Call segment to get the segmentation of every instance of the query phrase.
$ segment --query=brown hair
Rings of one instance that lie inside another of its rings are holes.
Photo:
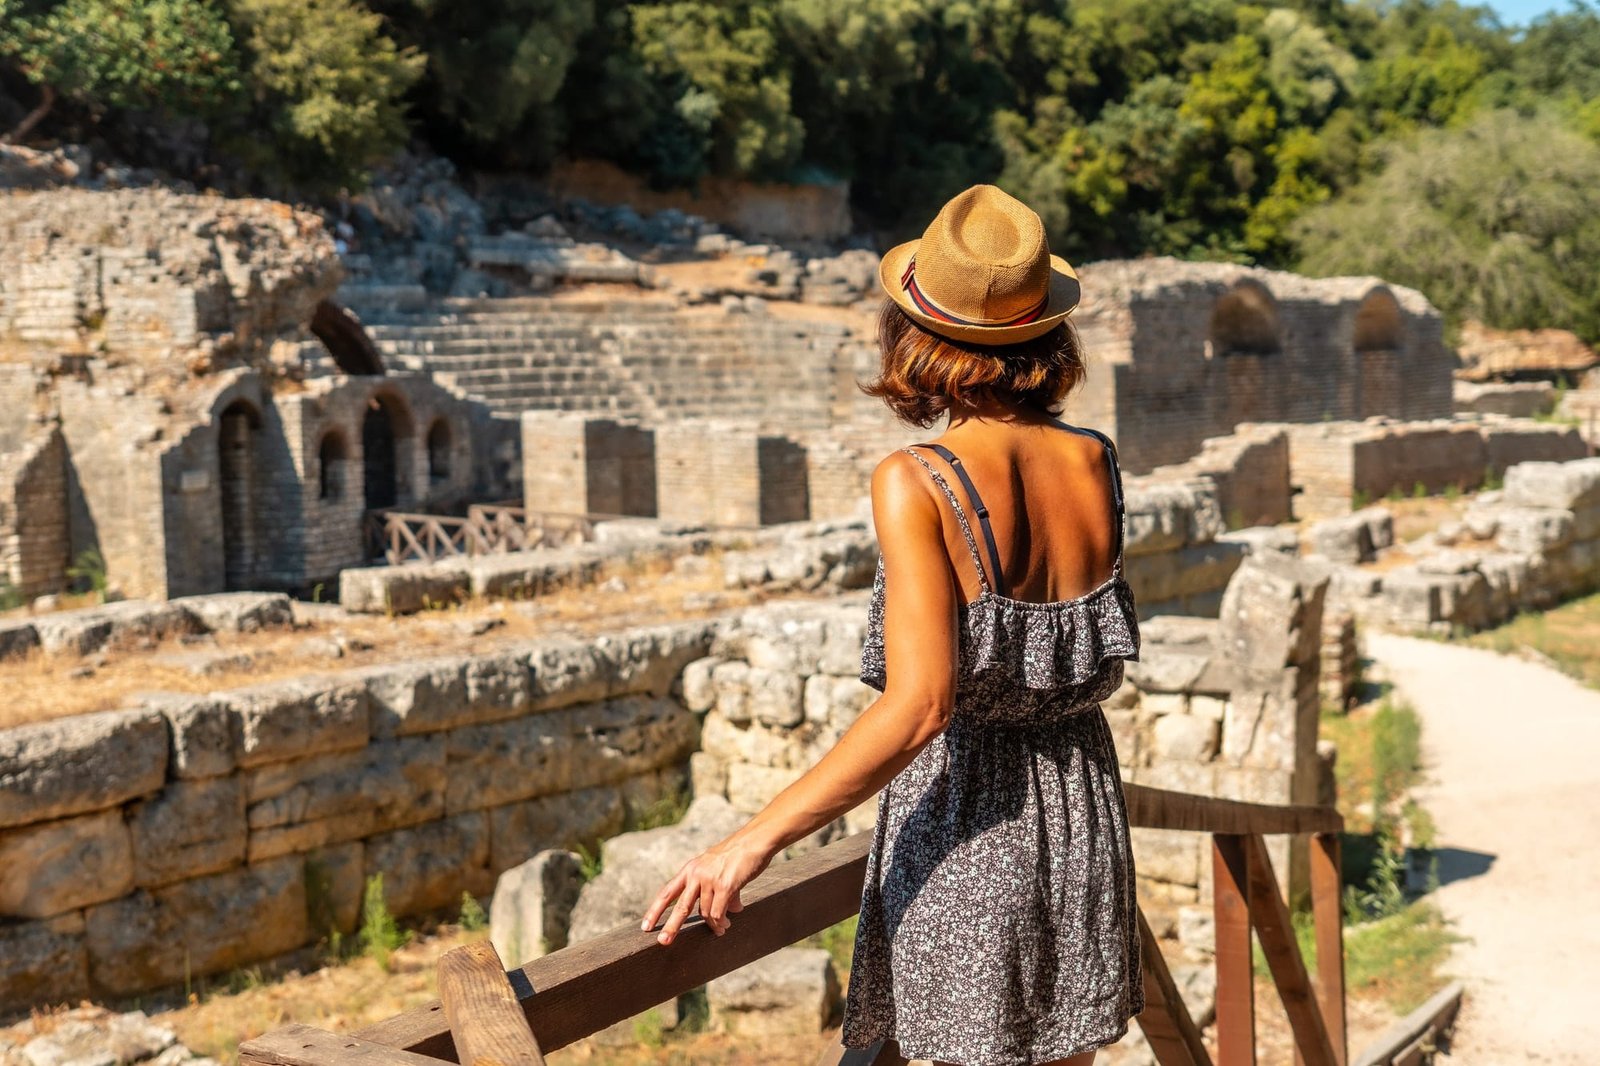
[[[1076,331],[1066,320],[1035,339],[1006,345],[984,345],[951,339],[924,328],[892,301],[886,300],[878,317],[878,339],[883,362],[878,378],[859,387],[867,394],[883,399],[901,421],[923,428],[931,426],[954,404],[996,399],[1035,406],[1056,417],[1064,399],[1085,378],[1082,351]]]

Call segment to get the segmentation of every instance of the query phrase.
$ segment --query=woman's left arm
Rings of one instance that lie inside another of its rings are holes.
[[[946,727],[953,709],[958,649],[956,619],[958,590],[944,544],[940,512],[925,474],[911,457],[896,451],[878,465],[872,479],[873,513],[885,569],[885,691],[860,715],[828,753],[733,834],[689,861],[661,890],[644,917],[641,929],[651,930],[670,906],[672,910],[657,939],[669,945],[696,905],[717,936],[729,929],[728,915],[743,909],[738,893],[785,848],[847,813],[879,791]]]

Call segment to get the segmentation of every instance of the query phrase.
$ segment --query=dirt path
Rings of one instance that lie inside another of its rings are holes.
[[[1423,720],[1422,748],[1427,782],[1417,797],[1437,821],[1440,889],[1435,898],[1458,932],[1474,940],[1457,945],[1450,968],[1468,987],[1449,1061],[1468,1065],[1508,1063],[1592,1064],[1600,1061],[1600,1013],[1591,1000],[1600,971],[1600,885],[1600,693],[1544,666],[1478,649],[1368,632],[1367,651],[1379,666],[1373,672],[1392,681]]]

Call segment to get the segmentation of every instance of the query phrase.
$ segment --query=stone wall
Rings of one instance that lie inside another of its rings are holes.
[[[65,571],[69,562],[69,538],[64,446],[60,432],[53,428],[36,432],[31,439],[14,450],[0,451],[0,573],[16,592],[28,599],[61,590],[65,583]]]
[[[520,419],[524,502],[531,510],[616,515],[655,516],[658,510],[655,434],[650,428],[574,413],[547,411],[524,411]]]
[[[1575,427],[1533,420],[1507,418],[1490,415],[1400,422],[1380,417],[1358,422],[1334,422],[1290,427],[1290,470],[1297,492],[1293,502],[1296,518],[1316,518],[1348,513],[1362,501],[1375,501],[1395,491],[1410,496],[1419,483],[1429,495],[1451,488],[1466,490],[1505,473],[1512,464],[1534,460],[1563,460],[1585,457],[1589,449]]]
[[[1231,265],[1159,259],[1095,262],[1082,267],[1085,301],[1074,317],[1090,358],[1092,387],[1075,394],[1067,412],[1068,420],[1102,427],[1117,440],[1125,469],[1137,473],[1190,458],[1208,437],[1229,433],[1239,422],[1317,422],[1381,414],[1410,419],[1449,415],[1454,357],[1443,344],[1440,315],[1419,293],[1371,278],[1311,279],[1285,273]]]
[[[1206,476],[1216,485],[1217,503],[1227,529],[1274,525],[1291,519],[1291,488],[1288,433],[1286,425],[1242,423],[1229,435],[1205,438],[1198,453],[1183,463],[1157,467],[1148,475],[1153,479],[1187,480]]]
[[[1454,384],[1454,409],[1457,413],[1496,414],[1524,418],[1551,412],[1557,403],[1556,389],[1551,383],[1539,381],[1517,382],[1476,382],[1457,380]]]
[[[1562,462],[1524,462],[1506,470],[1504,489],[1479,494],[1469,506],[1460,527],[1436,536],[1431,552],[1407,545],[1412,561],[1377,571],[1350,564],[1332,564],[1334,597],[1362,622],[1406,631],[1442,634],[1483,628],[1505,621],[1523,610],[1544,610],[1568,598],[1600,589],[1600,457]]]
[[[203,696],[151,694],[129,708],[0,731],[0,1011],[77,998],[132,994],[277,956],[356,923],[364,879],[382,873],[389,907],[399,915],[457,906],[463,890],[487,895],[497,874],[548,847],[570,847],[619,832],[633,812],[682,786],[688,753],[696,746],[696,720],[669,693],[683,665],[707,654],[714,628],[706,622],[625,630],[593,641],[551,640],[488,652],[273,682]]]
[[[180,194],[154,187],[112,191],[65,189],[11,194],[0,200],[0,242],[8,251],[0,267],[0,339],[25,348],[84,353],[96,351],[139,363],[157,376],[178,377],[220,366],[292,361],[308,334],[314,307],[335,290],[342,272],[332,242],[318,217],[281,203]]]

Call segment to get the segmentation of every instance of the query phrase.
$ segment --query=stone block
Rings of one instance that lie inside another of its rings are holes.
[[[1188,952],[1204,957],[1213,957],[1215,949],[1215,928],[1214,907],[1210,905],[1186,905],[1178,908],[1177,928],[1179,941]]]
[[[1181,885],[1192,886],[1199,883],[1200,846],[1207,838],[1202,834],[1183,831],[1135,827],[1129,830],[1133,848],[1135,871],[1139,876]]]
[[[0,832],[0,917],[46,918],[123,895],[133,887],[134,867],[129,832],[119,811],[112,810]]]
[[[1176,647],[1162,644],[1151,644],[1147,642],[1141,653],[1140,661],[1126,663],[1125,678],[1145,693],[1181,693],[1190,691],[1212,657],[1212,653],[1209,648]]]
[[[674,699],[632,695],[488,725],[464,727],[447,733],[449,781],[447,791],[447,812],[451,814],[580,789],[618,783],[650,770],[684,763],[696,744],[696,718]]]
[[[127,821],[134,849],[134,878],[140,887],[150,888],[193,877],[218,872],[240,864],[245,860],[247,839],[244,789],[238,776],[171,782],[160,794],[130,805]]]
[[[793,766],[801,745],[799,737],[755,721],[742,725],[732,723],[718,711],[712,711],[702,720],[701,747],[703,751],[731,763],[740,762],[772,767]]]
[[[574,548],[540,549],[479,557],[471,560],[465,567],[471,595],[487,598],[523,598],[540,595],[560,589],[591,585],[599,579],[603,558],[586,545]]]
[[[726,795],[728,772],[728,763],[710,752],[701,751],[690,754],[689,766],[691,789],[691,795]]]
[[[1194,716],[1218,722],[1222,721],[1226,714],[1227,700],[1221,697],[1200,694],[1196,694],[1189,697],[1189,713]]]
[[[850,616],[830,618],[827,624],[822,647],[817,664],[818,670],[826,674],[855,679],[860,671],[862,654],[866,633],[866,620],[854,616],[854,611]]]
[[[214,633],[240,633],[293,627],[294,621],[292,602],[287,595],[280,593],[248,592],[232,592],[176,598],[170,602],[194,615],[207,630]]]
[[[381,874],[386,901],[391,913],[401,916],[458,906],[463,890],[486,895],[493,883],[489,868],[489,829],[487,813],[473,812],[368,838],[365,850],[366,878]]]
[[[247,771],[244,775],[249,833],[249,855],[252,862],[438,819],[444,815],[447,780],[445,737],[435,734],[375,742],[362,749],[269,764]]]
[[[23,657],[40,647],[40,639],[38,631],[31,621],[21,620],[14,620],[0,623],[0,661]]]
[[[140,600],[129,600],[92,607],[43,615],[33,620],[43,650],[53,654],[86,655],[103,647],[115,640],[140,637],[158,639],[174,634],[198,632],[201,627],[198,619],[175,603],[152,603]]]
[[[849,726],[875,701],[879,693],[855,677],[840,677],[824,674],[816,674],[806,679],[803,694],[804,718],[810,722]]]
[[[822,949],[786,947],[711,981],[706,987],[712,1025],[719,1030],[745,1038],[814,1037],[831,1023],[841,1004],[839,981],[828,952]]]
[[[100,994],[125,995],[182,982],[191,977],[223,971],[290,951],[313,938],[307,919],[303,863],[297,858],[285,858],[150,890],[138,890],[128,896],[89,908],[86,915],[91,981]]]
[[[362,680],[368,693],[371,737],[382,739],[445,729],[473,721],[467,694],[467,660],[459,655],[383,665],[358,672],[355,676]]]
[[[345,610],[356,613],[381,614],[408,614],[420,611],[431,605],[445,605],[466,600],[470,590],[470,580],[465,566],[457,561],[345,569],[340,572],[339,603]]]
[[[790,728],[798,725],[805,719],[802,701],[803,685],[801,677],[791,673],[752,667],[749,673],[749,707],[751,715],[760,723],[781,728]]]
[[[342,934],[352,933],[358,928],[365,887],[365,845],[359,841],[312,850],[304,856],[304,877],[306,888],[307,914],[313,936],[323,936],[336,929]]]
[[[1514,464],[1504,472],[1503,497],[1507,503],[1519,506],[1573,510],[1600,505],[1600,456],[1563,462],[1530,461]]]
[[[532,693],[532,676],[528,653],[513,651],[468,658],[465,665],[466,705],[471,721],[488,721],[502,719],[526,712],[530,708]]]
[[[716,701],[716,692],[712,682],[712,672],[723,660],[713,656],[705,656],[691,662],[685,666],[681,676],[682,699],[686,707],[693,712],[702,713],[710,709]]]
[[[636,929],[646,909],[661,888],[687,860],[739,829],[747,820],[720,796],[697,796],[682,821],[675,825],[621,834],[605,841],[602,850],[602,873],[583,887],[572,917],[569,942],[576,944],[627,923]]]
[[[1140,736],[1138,726],[1139,714],[1134,710],[1111,710],[1104,712],[1113,740],[1119,763],[1124,766],[1135,765],[1141,758]]]
[[[238,765],[243,768],[325,752],[356,749],[366,745],[369,735],[369,708],[366,688],[358,677],[311,676],[276,682],[219,694],[229,707]]]
[[[135,1063],[148,1063],[152,1066],[174,1066],[178,1063],[192,1060],[192,1053],[177,1043],[177,1036],[171,1029],[150,1023],[142,1010],[98,1018],[74,1016],[78,1011],[70,1012],[49,1028],[40,1027],[37,1034],[25,1044],[17,1061],[24,1066],[86,1066],[90,1063],[100,1063],[106,1066],[131,1066]]]
[[[595,647],[612,662],[606,696],[639,694],[666,696],[685,668],[692,662],[705,656],[711,646],[712,626],[705,622],[689,622],[640,627],[619,633],[605,634],[595,640]]]
[[[1146,692],[1141,697],[1139,707],[1141,712],[1147,716],[1160,716],[1185,715],[1188,711],[1188,696],[1180,692]]]
[[[735,660],[719,663],[712,671],[712,685],[716,694],[716,710],[727,720],[736,724],[748,723],[751,719],[750,700],[750,666],[745,662]]]
[[[615,683],[615,660],[588,642],[572,640],[550,641],[530,654],[530,665],[532,669],[532,709],[542,710],[601,700],[611,691]]]
[[[1550,552],[1571,542],[1574,532],[1573,515],[1568,511],[1552,508],[1519,506],[1500,508],[1496,536],[1499,547],[1506,551],[1532,553]]]
[[[1190,714],[1170,715],[1158,717],[1153,726],[1154,755],[1159,759],[1200,762],[1209,761],[1216,754],[1219,742],[1219,724],[1216,720]]]
[[[160,788],[165,776],[168,756],[168,729],[160,713],[140,708],[74,716],[0,731],[0,827],[20,825],[109,807]]]
[[[780,792],[804,773],[804,768],[777,768],[758,766],[745,763],[732,763],[729,767],[727,795],[729,801],[735,809],[747,814],[754,814],[772,800]]]
[[[606,786],[575,791],[497,807],[489,811],[491,852],[490,865],[493,870],[501,871],[520,864],[536,853],[549,849],[594,848],[598,842],[621,831],[625,823],[626,809],[623,797],[617,788]]]
[[[1131,772],[1131,780],[1138,784],[1150,787],[1207,796],[1215,794],[1215,779],[1216,769],[1214,765],[1172,760],[1157,760],[1146,766],[1134,767]]]
[[[1243,767],[1225,767],[1218,770],[1216,780],[1216,795],[1220,798],[1256,803],[1278,805],[1292,802],[1291,794],[1292,774],[1288,768],[1274,769]]]
[[[173,776],[183,779],[207,778],[231,773],[236,765],[230,709],[222,700],[214,696],[201,696],[179,693],[158,692],[141,695],[138,699],[142,707],[159,712],[167,721],[170,738],[169,763]]]
[[[0,924],[0,1010],[20,1013],[36,1006],[74,1002],[89,995],[88,958],[84,937],[85,923],[80,911],[52,919]]]
[[[551,849],[542,851],[527,861],[504,872],[497,881],[490,908],[490,939],[505,966],[515,967],[566,946],[572,913],[583,883],[579,856],[569,851]]]

